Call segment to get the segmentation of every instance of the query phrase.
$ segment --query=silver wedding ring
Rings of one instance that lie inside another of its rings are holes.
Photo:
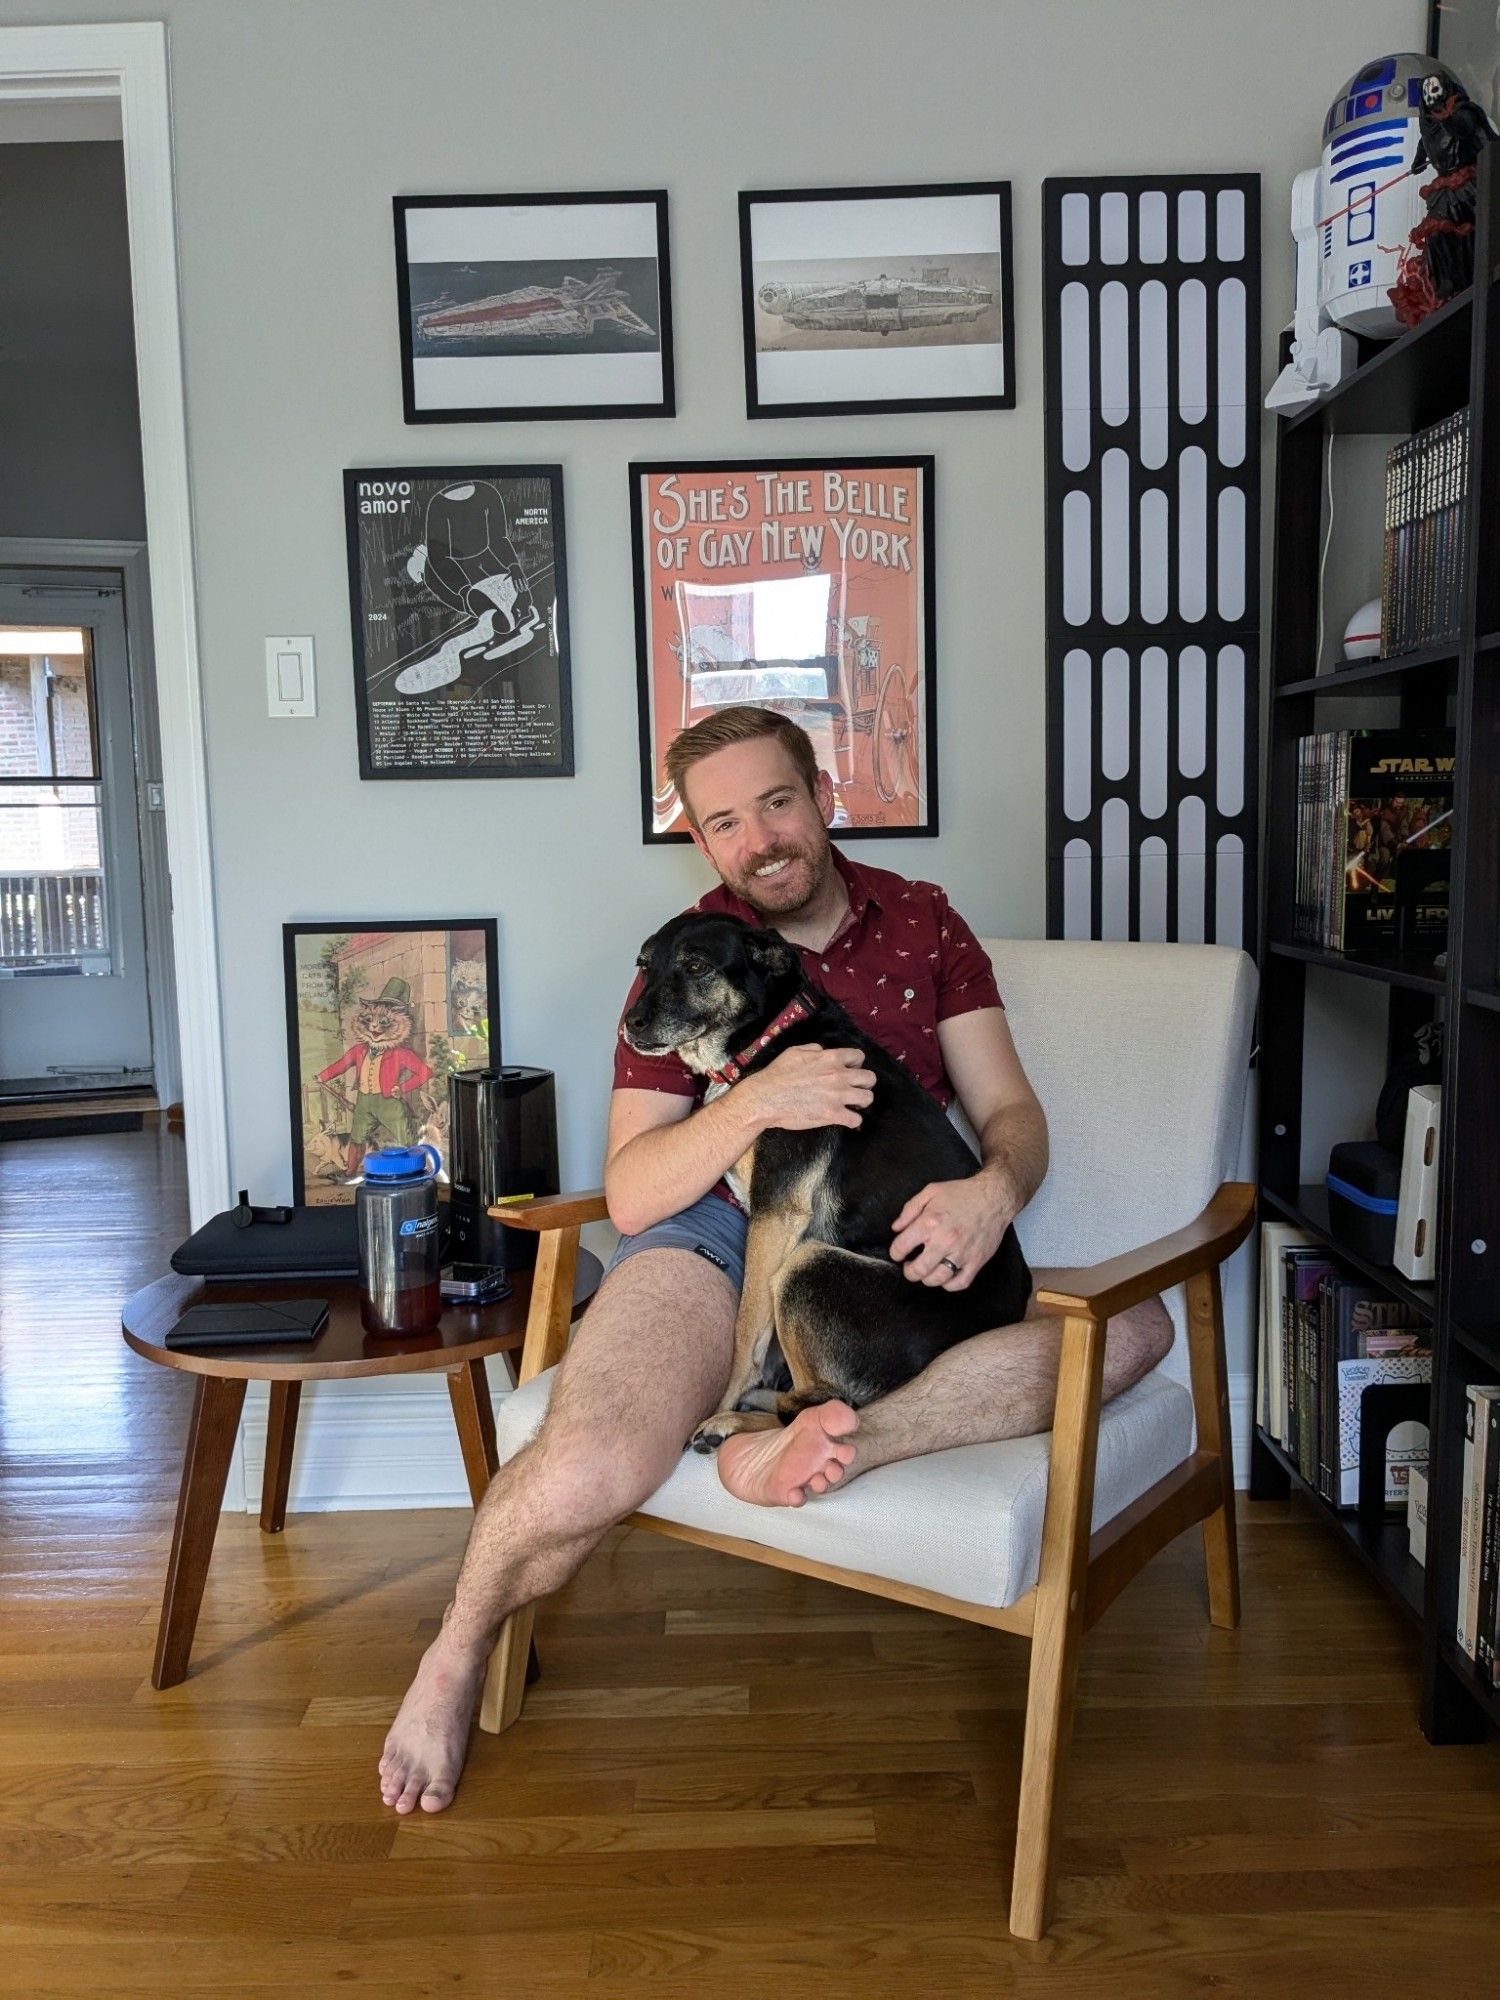
[[[955,1276],[959,1274],[960,1267],[950,1258],[945,1256],[940,1258],[940,1263],[948,1268]]]

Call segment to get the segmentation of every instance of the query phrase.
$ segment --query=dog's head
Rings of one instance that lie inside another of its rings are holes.
[[[624,1039],[638,1053],[657,1056],[674,1050],[694,1073],[705,1074],[723,1067],[733,1046],[775,1017],[800,986],[802,975],[797,952],[777,933],[726,915],[690,913],[672,920],[644,943],[636,963],[645,983],[623,1022]]]

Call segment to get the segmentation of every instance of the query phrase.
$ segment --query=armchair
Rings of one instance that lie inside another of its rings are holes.
[[[1037,1279],[1037,1303],[1065,1320],[1053,1431],[1048,1435],[970,1446],[878,1468],[848,1488],[799,1509],[757,1509],[726,1493],[711,1462],[690,1452],[630,1525],[1024,1636],[1032,1645],[1009,1926],[1017,1936],[1039,1939],[1049,1920],[1055,1832],[1082,1636],[1151,1557],[1188,1527],[1202,1522],[1210,1622],[1231,1629],[1239,1618],[1233,1482],[1219,1268],[1253,1226],[1254,1188],[1227,1180],[1239,1143],[1255,995],[1255,970],[1245,954],[1225,947],[1058,941],[987,941],[1021,1058],[1048,1116],[1052,1158],[1047,1181],[1016,1225]],[[499,1456],[510,1458],[539,1425],[566,1342],[580,1227],[607,1216],[598,1191],[491,1211],[510,1226],[540,1232],[531,1308],[517,1388],[497,1413]],[[1111,1315],[1161,1292],[1177,1336],[1161,1366],[1101,1409],[1104,1336]],[[507,1620],[491,1662],[479,1720],[491,1732],[509,1727],[521,1711],[532,1624],[529,1608]]]

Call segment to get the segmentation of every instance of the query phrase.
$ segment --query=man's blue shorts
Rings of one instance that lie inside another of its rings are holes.
[[[748,1217],[738,1206],[713,1195],[706,1195],[687,1208],[634,1235],[622,1236],[606,1268],[606,1275],[631,1256],[652,1249],[680,1249],[694,1252],[724,1272],[738,1292],[743,1288]]]

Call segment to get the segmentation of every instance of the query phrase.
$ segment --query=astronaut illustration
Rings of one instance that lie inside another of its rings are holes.
[[[511,541],[503,499],[494,484],[480,480],[446,486],[432,495],[427,504],[424,539],[408,558],[407,573],[452,609],[473,621],[447,638],[437,649],[409,663],[395,679],[395,689],[403,695],[425,693],[454,682],[470,662],[493,663],[525,645],[541,625],[542,615],[532,601],[525,575]]]
[[[1429,95],[1466,95],[1455,76],[1440,63],[1422,54],[1402,53],[1380,57],[1357,72],[1334,99],[1325,118],[1321,163],[1296,175],[1292,188],[1291,225],[1296,242],[1296,299],[1291,357],[1266,398],[1269,409],[1291,411],[1313,402],[1355,367],[1357,355],[1354,334],[1390,339],[1403,329],[1390,293],[1400,284],[1413,231],[1428,213],[1419,189],[1427,157],[1422,145],[1423,87],[1429,79]]]

